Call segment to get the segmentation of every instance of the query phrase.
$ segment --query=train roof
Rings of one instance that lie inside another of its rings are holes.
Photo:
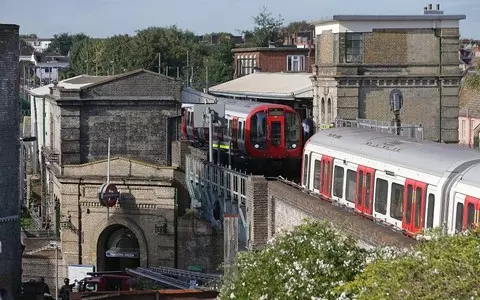
[[[461,182],[466,184],[475,186],[480,187],[480,175],[479,177],[480,171],[480,164],[477,164],[472,167],[466,171],[463,175],[461,179]],[[480,197],[480,195],[474,195],[472,196]]]
[[[447,171],[451,171],[461,163],[470,160],[480,159],[480,152],[470,149],[462,148],[457,145],[442,144],[429,141],[420,140],[378,132],[372,130],[355,128],[333,128],[331,129],[321,130],[311,137],[307,143],[306,148],[317,145],[379,161],[405,167],[422,172],[434,175],[442,176]]]

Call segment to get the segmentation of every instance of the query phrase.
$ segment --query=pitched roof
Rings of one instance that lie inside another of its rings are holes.
[[[466,105],[474,96],[480,92],[480,89],[476,90],[476,89],[467,84],[464,76],[464,79],[462,80],[459,92],[459,107],[460,109]]]
[[[311,73],[278,73],[259,72],[238,78],[216,86],[209,88],[209,92],[215,95],[242,97],[251,97],[269,99],[276,99],[293,100],[296,98],[309,98],[313,97],[313,86],[310,77]]]
[[[467,88],[464,86],[461,91],[460,96],[461,101],[467,101],[460,110],[459,113],[460,116],[479,118],[480,118],[480,89],[475,90],[471,88]]]

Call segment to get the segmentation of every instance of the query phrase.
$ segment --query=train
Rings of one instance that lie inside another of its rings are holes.
[[[223,103],[225,107],[225,115],[222,125],[214,127],[213,136],[214,143],[226,153],[229,149],[232,154],[249,160],[255,163],[282,162],[291,162],[300,165],[303,146],[302,126],[299,114],[291,107],[284,105],[223,98],[215,98],[217,103]],[[208,145],[208,128],[195,128],[193,124],[194,104],[182,104],[182,119],[181,130],[184,138],[198,144]]]
[[[452,234],[478,227],[480,219],[480,152],[458,146],[413,139],[364,129],[344,127],[322,130],[313,135],[304,145],[300,187],[309,193],[315,194],[322,199],[346,207],[367,218],[394,228],[413,238],[420,236],[424,230],[439,227],[446,228],[448,233]]]

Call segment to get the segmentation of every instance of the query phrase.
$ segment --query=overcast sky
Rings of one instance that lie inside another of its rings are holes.
[[[260,8],[265,5],[274,15],[282,15],[286,24],[292,21],[321,19],[337,14],[422,14],[424,6],[430,3],[416,0],[305,0],[266,0],[262,2],[257,0],[186,0],[182,1],[152,0],[47,0],[43,1],[25,0],[0,0],[0,23],[14,23],[20,25],[21,34],[35,33],[40,37],[48,38],[57,33],[66,32],[75,33],[82,32],[94,37],[106,37],[118,34],[134,34],[136,29],[142,29],[152,26],[163,26],[176,25],[183,29],[188,29],[198,34],[210,32],[226,31],[237,34],[239,30],[251,29],[253,25],[252,16],[257,15]],[[465,14],[468,18],[460,23],[462,37],[471,37],[480,39],[480,0],[437,0],[441,5],[446,14]]]

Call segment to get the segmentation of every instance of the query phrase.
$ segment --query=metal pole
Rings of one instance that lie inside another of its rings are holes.
[[[228,153],[229,159],[229,169],[233,168],[232,167],[232,162],[231,151],[232,143],[230,140],[229,145],[229,149]]]
[[[34,147],[35,147],[33,155],[33,168],[34,174],[37,174],[38,172],[38,154],[39,150],[38,147],[38,119],[36,102],[36,98],[37,97],[33,96],[34,116],[34,134],[36,138],[35,142],[34,143]]]
[[[109,184],[110,180],[110,136],[108,139],[108,144],[107,165],[107,185]],[[109,218],[109,207],[107,204],[107,221]]]
[[[209,109],[208,113],[209,119],[209,159],[210,163],[213,163],[213,114]]]
[[[57,240],[55,245],[55,251],[56,269],[56,273],[55,290],[55,299],[58,300],[58,267],[58,240]]]

